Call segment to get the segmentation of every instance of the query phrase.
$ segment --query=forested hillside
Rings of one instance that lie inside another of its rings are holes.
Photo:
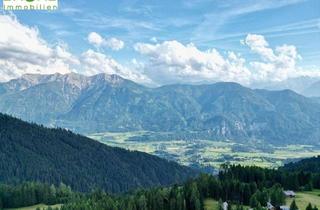
[[[277,170],[264,169],[256,167],[227,166],[221,171],[218,177],[209,175],[203,175],[192,181],[187,182],[183,185],[169,188],[161,188],[145,191],[140,191],[134,194],[120,197],[113,197],[100,193],[89,196],[85,199],[83,198],[63,206],[63,210],[93,209],[122,210],[124,209],[129,210],[200,210],[204,209],[204,199],[211,198],[221,202],[218,204],[222,206],[222,201],[227,201],[229,205],[228,209],[245,209],[242,205],[249,206],[255,210],[261,210],[266,207],[268,201],[277,208],[285,203],[286,198],[283,191],[289,189],[297,191],[304,190],[311,190],[314,188],[320,189],[320,173],[312,173],[295,171],[289,172],[284,172]]]
[[[105,145],[63,129],[50,129],[34,124],[29,124],[18,119],[6,115],[0,114],[0,182],[12,184],[19,183],[26,181],[38,181],[58,185],[61,183],[68,185],[74,190],[79,191],[89,191],[93,189],[100,188],[109,192],[121,192],[140,187],[148,187],[160,185],[167,185],[175,183],[179,183],[196,174],[193,170],[165,160],[140,152],[132,152],[117,148],[109,147]]]
[[[204,200],[209,198],[219,202],[220,207],[225,200],[229,205],[229,209],[243,210],[248,208],[248,206],[255,210],[261,210],[270,202],[277,209],[287,201],[283,190],[306,191],[310,191],[315,188],[320,189],[320,173],[314,173],[299,171],[288,171],[266,169],[255,167],[246,167],[231,165],[233,166],[224,166],[218,176],[202,175],[194,180],[190,180],[180,185],[176,185],[169,187],[163,187],[146,190],[138,190],[130,193],[119,195],[110,195],[98,190],[89,194],[72,193],[66,186],[61,186],[57,187],[31,183],[13,187],[7,186],[0,186],[0,204],[2,201],[3,207],[12,207],[13,203],[17,206],[21,205],[32,197],[36,200],[50,204],[54,202],[63,203],[62,210],[149,210],[204,210]],[[48,192],[46,193],[39,193],[47,195],[38,197],[36,195],[40,192]],[[318,208],[312,208],[316,203],[312,203],[313,205],[310,210]]]
[[[299,171],[315,173],[320,173],[320,156],[316,157],[313,157],[308,159],[304,159],[300,161],[286,164],[285,166],[281,168],[282,170],[287,171]]]

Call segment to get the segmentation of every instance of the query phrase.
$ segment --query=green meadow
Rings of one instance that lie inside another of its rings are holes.
[[[286,200],[288,206],[290,205],[293,199],[295,199],[297,205],[300,210],[305,210],[308,204],[310,203],[314,206],[315,204],[319,209],[320,205],[320,190],[315,190],[311,192],[299,192],[296,194],[296,198],[288,198],[287,201]]]
[[[216,201],[212,199],[206,199],[204,202],[204,206],[205,210],[218,210],[218,201]]]
[[[302,192],[297,192],[296,196],[295,198],[288,198],[286,200],[286,205],[289,206],[290,206],[291,202],[295,199],[297,205],[300,210],[305,210],[308,204],[311,203],[313,207],[314,206],[320,207],[320,190],[312,190],[314,191]],[[217,201],[213,199],[206,199],[204,203],[205,209],[206,210],[218,210],[218,201]],[[248,205],[247,207],[246,205],[245,209],[249,209]]]

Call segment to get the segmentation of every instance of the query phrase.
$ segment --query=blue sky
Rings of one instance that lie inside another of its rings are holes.
[[[88,34],[95,32],[105,39],[114,38],[124,41],[124,48],[120,50],[113,50],[107,47],[103,49],[96,50],[115,60],[128,68],[131,64],[133,58],[142,63],[154,58],[153,54],[140,52],[133,47],[138,43],[161,44],[166,41],[176,41],[185,46],[192,42],[201,53],[211,49],[217,50],[222,56],[226,56],[230,51],[240,54],[246,61],[245,67],[251,62],[261,58],[261,54],[245,44],[241,44],[241,40],[245,40],[248,34],[254,34],[261,35],[268,42],[268,46],[275,51],[277,46],[288,45],[295,46],[301,58],[296,59],[296,67],[316,71],[320,69],[320,1],[316,0],[193,0],[176,1],[168,0],[155,1],[147,0],[143,1],[133,0],[106,1],[97,0],[87,1],[83,0],[71,1],[59,0],[59,10],[54,12],[23,12],[13,12],[21,24],[31,27],[37,27],[41,36],[49,45],[62,42],[68,45],[68,50],[76,56],[93,47],[88,41]],[[147,67],[152,66],[149,61]]]

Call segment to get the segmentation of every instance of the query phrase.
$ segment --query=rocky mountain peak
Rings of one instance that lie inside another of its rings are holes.
[[[115,74],[108,74],[102,73],[91,77],[94,82],[99,82],[97,81],[104,82],[105,82],[114,87],[115,87],[119,86],[125,82],[125,81],[126,80],[121,77]]]

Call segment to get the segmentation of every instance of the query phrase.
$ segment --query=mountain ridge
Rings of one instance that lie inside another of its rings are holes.
[[[208,138],[217,140],[228,139],[239,141],[245,141],[249,139],[265,141],[271,143],[289,144],[295,142],[311,144],[318,144],[320,137],[320,105],[316,100],[302,96],[290,90],[272,91],[244,87],[239,84],[230,82],[223,82],[207,85],[185,85],[181,84],[164,86],[156,88],[150,88],[122,78],[116,75],[109,75],[102,74],[90,77],[84,77],[84,81],[90,81],[85,88],[76,88],[61,79],[33,86],[27,89],[0,95],[0,111],[16,116],[28,121],[32,121],[51,126],[64,127],[80,133],[90,133],[110,131],[114,132],[148,130],[146,131],[176,132],[191,131],[205,133]],[[3,82],[0,87],[6,86]]]
[[[283,81],[274,82],[270,82],[266,83],[264,82],[257,84],[252,84],[251,87],[256,88],[261,88],[269,90],[283,90],[288,89],[292,90],[297,93],[303,95],[307,97],[320,97],[320,77],[300,76],[301,77],[297,77],[289,78]]]

